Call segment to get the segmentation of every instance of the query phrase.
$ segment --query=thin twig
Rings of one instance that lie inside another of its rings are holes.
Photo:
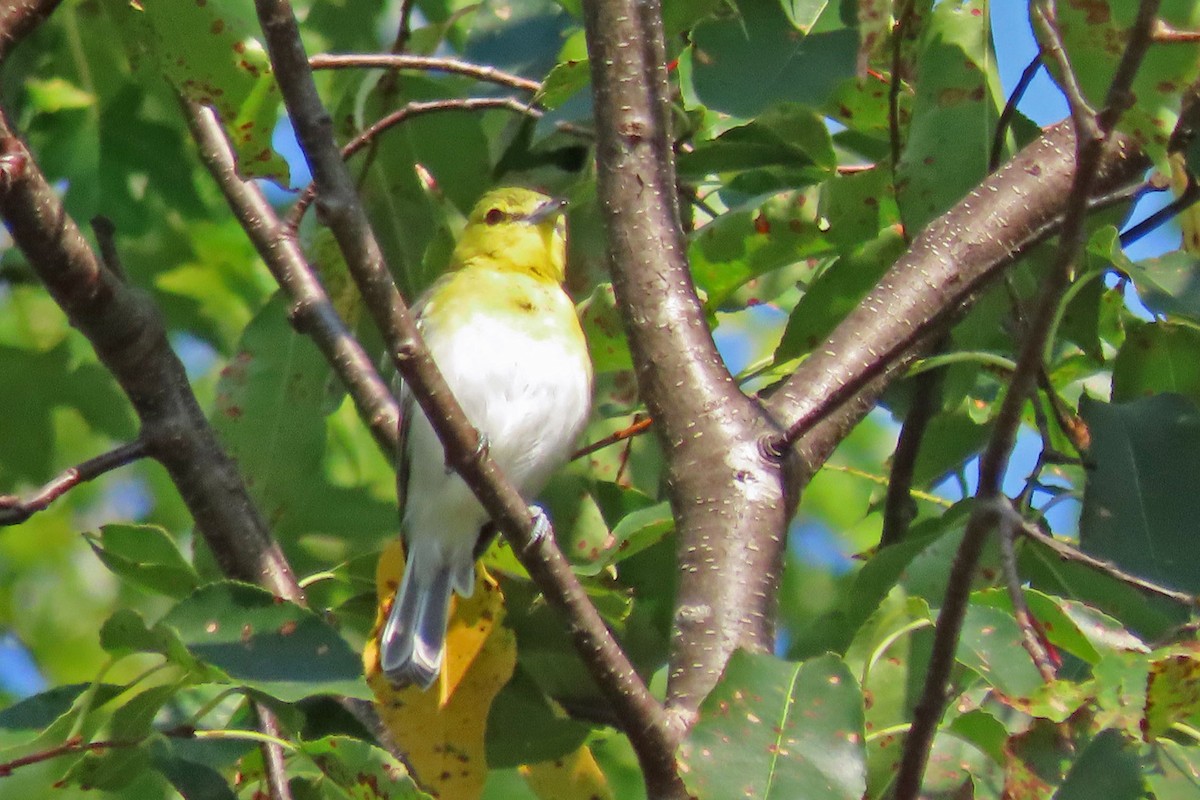
[[[1046,533],[1033,523],[1022,519],[1019,529],[1022,535],[1047,547],[1063,560],[1081,564],[1098,571],[1122,583],[1149,594],[1159,596],[1192,609],[1200,609],[1200,597],[1166,587],[1124,571],[1111,563],[1088,554]]]
[[[14,496],[0,495],[0,527],[15,525],[24,522],[35,514],[46,509],[56,500],[78,485],[92,480],[106,473],[146,457],[146,448],[141,439],[119,447],[81,463],[62,472],[25,501]]]
[[[576,451],[571,457],[572,461],[588,456],[613,444],[642,434],[649,430],[653,422],[652,418],[645,417],[636,420],[628,426]]]
[[[1193,174],[1189,171],[1187,175],[1187,183],[1183,192],[1171,202],[1121,233],[1120,238],[1120,244],[1122,248],[1128,247],[1192,206],[1200,197],[1200,185]]]
[[[399,13],[399,21],[397,33],[391,48],[391,54],[401,54],[405,52],[412,33],[411,22],[412,13],[415,5],[415,0],[402,0]]]
[[[944,370],[929,370],[914,377],[915,390],[898,437],[892,460],[885,498],[883,525],[879,546],[884,547],[899,542],[906,536],[909,526],[916,515],[916,505],[911,492],[917,461],[928,424],[936,414]],[[944,347],[944,343],[936,349],[940,352]]]
[[[286,737],[277,715],[265,704],[255,702],[254,708],[258,718],[258,726],[260,731],[274,741],[263,741],[260,746],[263,754],[263,767],[270,800],[292,800],[292,794],[287,774],[286,758],[283,748],[278,742]]]
[[[914,10],[913,0],[903,0],[896,22],[893,26],[891,74],[889,83],[888,106],[889,140],[893,175],[899,167],[902,151],[902,138],[899,115],[899,101],[902,85],[902,51],[903,41]]]
[[[1173,27],[1164,21],[1159,19],[1152,35],[1154,43],[1175,44],[1194,44],[1200,41],[1200,31],[1180,30]]]
[[[1005,106],[998,120],[989,157],[988,173],[995,171],[999,165],[1008,131],[1012,119],[1015,115],[1018,105],[1042,65],[1041,53],[1037,53],[1025,68],[1007,101]]]
[[[1078,142],[1090,140],[1099,135],[1097,114],[1091,107],[1080,86],[1057,28],[1057,18],[1054,0],[1034,0],[1030,10],[1039,41],[1041,59],[1051,61],[1058,70],[1057,82],[1067,100]]]
[[[1047,685],[1056,679],[1056,668],[1043,641],[1042,634],[1028,606],[1017,565],[1014,543],[1015,536],[1024,521],[1020,514],[1009,505],[1007,513],[998,517],[998,535],[1001,557],[1001,567],[1017,624],[1021,632],[1021,642]]]
[[[127,282],[126,273],[115,243],[115,226],[109,218],[98,214],[90,222],[94,234],[96,238],[102,260],[106,267],[121,281]]]
[[[544,112],[515,98],[501,98],[456,98],[432,101],[413,101],[379,119],[357,135],[341,148],[342,159],[347,159],[369,146],[384,132],[414,117],[430,113],[445,111],[474,111],[488,109],[505,109],[540,119]],[[316,198],[317,187],[315,181],[305,187],[284,220],[284,230],[292,235],[297,231],[305,213]]]
[[[1076,452],[1077,457],[1087,450],[1089,446],[1087,428],[1077,414],[1071,410],[1053,385],[1044,366],[1038,376],[1039,389],[1046,395],[1053,416],[1058,427],[1066,437]],[[1045,441],[1050,442],[1048,436]]]
[[[106,750],[123,748],[136,747],[140,745],[142,740],[105,740],[85,742],[78,736],[61,744],[38,751],[0,764],[0,778],[10,777],[16,769],[40,763],[64,756],[90,752],[102,752]]]
[[[536,94],[541,88],[541,83],[490,66],[480,65],[452,58],[403,54],[347,54],[337,55],[323,54],[309,57],[309,65],[313,70],[378,68],[395,70],[441,71],[460,75]]]

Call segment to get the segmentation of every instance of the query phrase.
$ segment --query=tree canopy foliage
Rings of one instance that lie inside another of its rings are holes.
[[[1044,68],[1067,97],[1071,118],[1042,130],[1003,94],[986,0],[483,0],[142,0],[12,0],[0,5],[0,211],[9,232],[0,263],[0,620],[37,668],[22,684],[12,657],[0,720],[0,796],[38,798],[523,798],[1200,797],[1200,654],[1195,635],[1200,489],[1200,221],[1194,217],[1200,2],[1031,0],[1028,11]],[[578,455],[541,494],[555,534],[544,540],[443,387],[405,306],[444,269],[465,214],[489,187],[532,185],[569,200],[569,275],[598,377],[592,413]],[[444,679],[430,692],[392,687],[379,675],[373,636],[403,566],[396,544],[394,370],[404,375],[447,447],[447,464],[471,484],[503,533],[482,557],[481,592],[456,607]],[[1184,231],[1181,250],[1138,262],[1124,248],[1174,212]],[[1178,198],[1160,218],[1129,219],[1138,196],[1173,189]],[[1018,433],[1037,456],[1028,476],[1009,467]]]

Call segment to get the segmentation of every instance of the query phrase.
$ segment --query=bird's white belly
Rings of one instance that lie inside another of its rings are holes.
[[[573,336],[562,340],[530,336],[514,330],[510,320],[500,320],[485,314],[474,314],[471,321],[452,331],[431,331],[427,341],[435,361],[472,424],[487,437],[489,453],[508,478],[527,496],[538,491],[554,469],[565,461],[585,421],[590,403],[590,369]],[[419,463],[415,458],[410,468],[405,527],[420,530],[433,524],[459,546],[473,547],[476,534],[488,516],[459,477],[446,472],[444,453],[423,413],[415,405],[409,434],[413,454],[438,453],[435,463]]]

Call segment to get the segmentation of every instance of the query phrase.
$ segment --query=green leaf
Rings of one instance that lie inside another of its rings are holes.
[[[960,471],[964,466],[985,444],[990,434],[990,426],[976,423],[967,413],[958,410],[937,414],[928,424],[917,459],[913,482],[914,486],[932,486],[948,475]]]
[[[362,679],[360,659],[343,639],[316,614],[254,586],[230,582],[206,585],[177,605],[160,622],[176,630],[187,649],[197,658],[222,670],[232,682],[250,687],[287,702],[325,693],[367,699],[372,696]]]
[[[1151,662],[1147,684],[1145,703],[1145,723],[1142,729],[1145,740],[1151,741],[1165,735],[1176,722],[1190,722],[1200,710],[1200,658],[1189,649],[1172,648],[1173,652],[1166,653]]]
[[[285,298],[277,296],[263,309],[245,331],[237,353],[222,373],[218,386],[213,423],[246,479],[250,491],[277,536],[290,545],[299,536],[315,533],[343,536],[362,547],[374,546],[378,536],[395,528],[394,495],[390,503],[356,486],[335,486],[327,474],[327,420],[334,395],[331,369],[310,338],[295,331],[287,322]],[[305,562],[306,552],[288,551],[298,569],[310,569],[311,561]]]
[[[598,373],[613,372],[632,369],[632,358],[621,320],[617,311],[615,297],[611,283],[606,282],[597,285],[590,296],[580,304],[579,312],[580,320],[588,345],[594,371]]]
[[[1113,364],[1112,400],[1119,403],[1132,401],[1156,394],[1171,392],[1182,395],[1200,405],[1200,329],[1185,324],[1163,322],[1148,324],[1131,324],[1127,331],[1126,338]]]
[[[143,744],[134,742],[123,746],[114,746],[105,750],[86,753],[81,759],[74,763],[62,778],[64,782],[77,785],[86,790],[96,790],[115,791],[127,787],[147,771],[150,764],[150,756]]]
[[[1081,752],[1055,795],[1055,800],[1093,800],[1098,797],[1103,797],[1107,800],[1140,800],[1146,795],[1141,763],[1135,746],[1118,731],[1109,729],[1101,732]]]
[[[800,664],[785,662],[771,656],[735,651],[721,680],[702,704],[699,719],[680,750],[684,782],[691,792],[704,797],[805,798],[860,799],[866,788],[862,695],[853,676],[840,659],[829,654]]]
[[[762,274],[832,250],[821,229],[815,192],[784,192],[747,207],[725,213],[696,232],[689,246],[688,253],[693,275],[698,288],[707,295],[706,307],[719,310],[737,288]]]
[[[704,20],[693,29],[690,57],[695,92],[701,102],[710,108],[744,118],[753,117],[775,103],[789,101],[818,107],[829,98],[840,81],[853,75],[858,47],[856,31],[844,28],[806,35],[793,26],[776,0],[744,0],[738,4],[741,17]],[[837,8],[828,10],[836,19]]]
[[[183,555],[170,535],[159,526],[111,524],[102,527],[100,535],[86,534],[87,540],[96,554],[106,566],[125,581],[153,592],[178,599],[187,595],[199,585],[199,577],[191,564]]]
[[[564,756],[582,745],[590,730],[589,726],[569,718],[560,710],[555,709],[533,681],[519,670],[497,696],[488,711],[487,736],[487,762],[490,769],[509,768],[546,761]]]
[[[1010,613],[972,603],[968,608],[958,646],[957,660],[973,670],[1003,695],[1011,697],[1030,697],[1042,687],[1042,680],[1028,653],[1021,644],[1020,628]]]
[[[634,511],[624,516],[613,530],[613,543],[606,553],[608,563],[612,563],[632,556],[646,549],[674,531],[676,524],[668,501],[664,501],[654,505]]]
[[[914,237],[928,222],[951,207],[987,174],[988,148],[981,139],[976,145],[963,145],[968,132],[993,130],[999,114],[999,98],[1003,97],[991,44],[991,32],[986,2],[979,0],[937,3],[923,31],[917,62],[916,93],[904,151],[897,169],[898,199],[906,230]]]
[[[175,742],[159,737],[151,743],[150,752],[153,765],[186,800],[235,800],[236,796],[226,780],[217,770],[210,766],[181,756]]]
[[[590,83],[590,65],[587,59],[582,60],[570,60],[557,64],[543,80],[541,88],[532,100],[549,109],[556,109]]]
[[[453,204],[443,204],[426,184],[417,165],[452,193],[459,210],[465,214],[482,191],[493,166],[486,157],[487,144],[478,119],[437,119],[447,115],[427,115],[413,119],[374,140],[370,158],[352,165],[360,183],[364,204],[386,260],[405,297],[415,298],[438,276],[448,260],[453,239],[447,219]],[[386,91],[378,85],[378,76],[369,76],[345,96],[333,115],[347,138],[358,133],[402,104],[414,100],[442,99],[456,92],[445,84],[416,76],[406,77],[398,90]]]
[[[682,153],[677,161],[680,175],[702,178],[710,174],[774,168],[788,175],[791,185],[798,186],[814,183],[832,176],[837,164],[828,129],[820,116],[807,108],[793,103],[783,103],[768,109],[752,121],[725,131],[714,139],[698,143],[693,151]]]
[[[1053,551],[1038,542],[1026,541],[1019,558],[1019,572],[1035,587],[1048,593],[1081,601],[1104,615],[1098,619],[1069,606],[1072,616],[1080,618],[1080,630],[1086,633],[1099,652],[1118,650],[1146,650],[1138,637],[1159,638],[1188,618],[1186,609],[1159,598],[1151,598],[1125,583],[1077,562],[1063,559]],[[1109,619],[1115,622],[1102,622]]]
[[[1160,395],[1127,403],[1111,405],[1085,398],[1080,411],[1091,433],[1092,446],[1087,459],[1095,466],[1089,470],[1080,524],[1080,542],[1086,551],[1137,575],[1194,593],[1200,591],[1200,579],[1192,555],[1197,521],[1200,517],[1200,412],[1193,403],[1178,395]]]
[[[1005,748],[1005,788],[1020,797],[1041,798],[1050,798],[1063,779],[1076,752],[1073,740],[1065,734],[1063,724],[1036,719],[1027,729],[1010,737]]]
[[[363,741],[345,736],[328,736],[317,740],[301,743],[301,749],[333,784],[342,790],[345,797],[357,800],[398,800],[402,798],[422,799],[430,796],[419,790],[404,765],[383,749]]]
[[[831,5],[837,6],[829,0],[781,0],[782,7],[792,24],[803,33],[808,34]]]
[[[1110,652],[1103,655],[1099,663],[1093,667],[1096,691],[1095,712],[1095,726],[1100,727],[1117,728],[1134,737],[1140,737],[1145,721],[1144,713],[1150,665],[1146,654],[1131,652]]]
[[[822,212],[829,225],[827,236],[844,255],[855,251],[871,241],[880,238],[882,229],[899,224],[899,216],[895,201],[893,177],[887,168],[877,167],[847,174],[835,174],[823,183]]]
[[[38,112],[54,113],[62,110],[88,108],[96,103],[96,98],[93,93],[82,90],[69,81],[57,77],[49,79],[31,79],[25,82],[25,87],[29,94],[31,103]]]
[[[1165,738],[1155,743],[1144,771],[1145,778],[1152,796],[1158,800],[1192,800],[1200,794],[1200,749],[1193,746],[1187,747]]]
[[[1193,254],[1181,250],[1133,263],[1125,259],[1124,269],[1132,278],[1139,297],[1148,308],[1157,314],[1180,317],[1200,324],[1200,260]],[[1122,264],[1114,262],[1120,269]]]
[[[899,233],[891,229],[884,229],[878,238],[868,242],[860,249],[833,262],[810,286],[792,313],[775,353],[775,360],[781,363],[808,353],[824,339],[874,285],[907,247]]]
[[[135,653],[156,653],[164,656],[172,662],[188,670],[200,672],[204,669],[192,656],[174,631],[159,621],[149,628],[140,613],[128,608],[120,608],[105,621],[100,631],[100,644],[105,651],[117,657]]]
[[[104,683],[88,683],[57,686],[17,702],[0,711],[0,752],[30,751],[40,744],[51,745],[60,744],[74,729],[86,735],[97,728],[99,715],[91,713],[125,691],[126,686]]]
[[[259,27],[252,7],[237,0],[207,0],[203,2],[161,2],[131,3],[108,0],[107,8],[120,27],[132,61],[141,68],[164,77],[180,92],[193,101],[215,108],[235,149],[242,177],[267,177],[286,187],[289,183],[287,162],[270,147],[281,99],[265,49],[256,37]]]
[[[143,738],[151,732],[155,719],[164,705],[172,700],[177,694],[179,686],[167,684],[152,687],[124,701],[114,712],[108,726],[109,737],[118,741],[131,741]]]

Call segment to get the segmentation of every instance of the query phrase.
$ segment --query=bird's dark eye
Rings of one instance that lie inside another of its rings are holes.
[[[502,210],[498,208],[492,208],[485,214],[485,222],[489,225],[495,225],[504,220],[506,216]]]

